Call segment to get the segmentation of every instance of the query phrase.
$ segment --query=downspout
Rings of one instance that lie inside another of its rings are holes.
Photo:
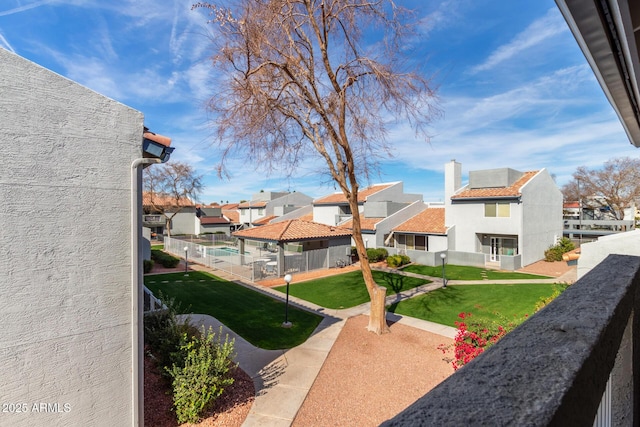
[[[132,296],[131,300],[132,326],[131,332],[132,336],[132,396],[134,400],[132,415],[132,426],[144,426],[144,370],[143,347],[143,306],[144,302],[143,287],[142,251],[140,247],[140,242],[142,235],[141,218],[142,204],[140,195],[143,169],[139,166],[162,163],[160,159],[154,158],[138,158],[133,161],[131,167],[131,222],[132,226],[131,235],[131,274]]]

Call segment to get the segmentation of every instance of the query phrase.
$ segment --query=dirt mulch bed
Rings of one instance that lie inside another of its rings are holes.
[[[234,373],[234,383],[225,389],[224,393],[217,398],[213,406],[204,415],[202,421],[196,424],[182,423],[181,427],[193,426],[204,427],[240,427],[248,414],[255,398],[255,388],[252,380],[245,372],[238,368]],[[159,369],[153,359],[145,354],[144,365],[144,425],[152,427],[175,427],[179,426],[172,408],[172,398],[170,394],[170,386],[167,380],[161,376]]]
[[[390,325],[391,333],[378,336],[367,331],[368,316],[362,315],[348,319],[326,360],[292,425],[301,427],[344,426],[364,427],[375,426],[396,415],[453,373],[453,369],[438,346],[452,344],[452,339],[397,323]]]
[[[564,275],[564,274],[576,269],[576,265],[569,265],[564,261],[559,261],[549,262],[542,260],[526,266],[517,271],[521,272],[544,275],[554,277],[558,277]]]

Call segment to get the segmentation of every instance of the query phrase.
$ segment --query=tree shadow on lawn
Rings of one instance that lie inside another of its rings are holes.
[[[407,300],[395,302],[388,307],[386,311],[395,313],[400,302],[411,307],[411,311],[417,312],[423,314],[433,314],[441,310],[434,310],[433,307],[452,306],[461,303],[460,291],[454,287],[447,287],[438,289]]]

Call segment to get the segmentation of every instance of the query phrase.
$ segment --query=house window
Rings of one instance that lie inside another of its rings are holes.
[[[510,217],[510,204],[507,202],[500,202],[496,203],[485,203],[484,208],[485,206],[485,217]]]
[[[264,215],[265,209],[263,208],[259,208],[258,211],[258,215],[260,216]]]
[[[416,235],[402,234],[398,234],[396,240],[396,248],[404,250],[419,250],[424,251],[428,250],[428,241],[427,236]]]

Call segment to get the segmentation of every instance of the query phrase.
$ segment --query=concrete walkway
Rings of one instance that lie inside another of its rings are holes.
[[[324,318],[309,339],[304,343],[291,349],[283,350],[263,350],[254,346],[212,317],[207,315],[190,315],[192,323],[197,326],[204,325],[207,329],[210,325],[217,334],[221,326],[223,335],[227,334],[235,340],[236,362],[253,380],[256,392],[255,400],[243,425],[247,427],[286,427],[290,426],[316,378],[334,343],[348,318],[369,312],[369,302],[352,308],[339,310],[322,308],[306,301],[290,296],[289,300],[291,305],[321,314]],[[457,330],[451,327],[387,312],[387,319],[447,337],[454,338]],[[405,273],[404,274],[430,279],[431,283],[387,297],[387,305],[420,295],[442,287],[442,279]],[[217,276],[271,295],[279,299],[284,299],[282,293],[261,285],[243,281],[222,271],[217,270],[213,271],[201,265],[193,264],[191,269],[211,272]],[[518,281],[500,280],[475,282],[463,281],[449,281],[448,284],[527,283],[563,282],[571,277],[554,279],[522,280]]]

